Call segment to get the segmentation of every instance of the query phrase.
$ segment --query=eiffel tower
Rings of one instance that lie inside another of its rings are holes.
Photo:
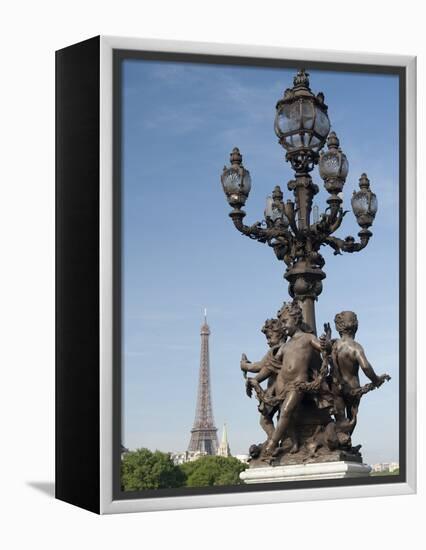
[[[212,408],[210,381],[209,348],[209,340],[210,330],[207,321],[207,314],[205,309],[204,322],[201,328],[201,350],[197,401],[194,424],[191,433],[191,437],[187,452],[195,452],[206,453],[209,455],[217,455],[218,444],[217,431],[214,422]]]

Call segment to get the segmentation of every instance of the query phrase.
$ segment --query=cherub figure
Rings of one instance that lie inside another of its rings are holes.
[[[344,311],[335,315],[335,325],[341,339],[335,339],[327,342],[321,341],[322,348],[331,350],[332,366],[332,382],[334,397],[335,418],[337,422],[344,422],[346,418],[350,423],[349,433],[352,434],[356,425],[359,406],[362,395],[373,389],[380,387],[386,380],[390,380],[390,376],[386,374],[378,376],[369,362],[361,345],[354,340],[358,327],[358,320],[356,314],[351,311]],[[361,387],[359,377],[359,366],[372,383]]]
[[[265,335],[270,348],[263,358],[259,361],[253,363],[248,360],[245,354],[242,354],[240,366],[241,370],[245,373],[257,373],[256,377],[248,379],[246,385],[247,394],[251,397],[253,388],[263,395],[263,399],[259,401],[258,409],[260,413],[260,424],[262,428],[266,433],[269,439],[272,435],[274,428],[273,418],[279,408],[277,404],[274,405],[266,403],[275,397],[275,389],[276,377],[281,367],[281,357],[279,353],[280,347],[286,342],[286,337],[282,325],[278,319],[267,319],[262,327],[262,331]],[[267,389],[261,392],[259,382],[267,379]]]
[[[281,364],[274,387],[275,399],[279,404],[279,418],[276,426],[264,449],[265,455],[274,456],[278,451],[279,443],[291,434],[291,426],[296,411],[304,395],[300,388],[305,384],[310,382],[319,371],[321,366],[321,359],[320,352],[324,346],[321,340],[317,338],[303,320],[302,310],[298,302],[295,300],[291,303],[284,304],[277,316],[290,340],[282,345],[276,357],[281,357]]]

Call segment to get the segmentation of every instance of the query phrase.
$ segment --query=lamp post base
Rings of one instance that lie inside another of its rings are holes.
[[[361,463],[344,461],[332,462],[314,463],[283,466],[272,466],[247,469],[240,474],[240,479],[247,484],[310,480],[329,479],[356,478],[365,477],[369,476],[371,469],[369,465]]]

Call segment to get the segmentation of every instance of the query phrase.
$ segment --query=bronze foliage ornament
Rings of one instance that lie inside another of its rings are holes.
[[[240,366],[245,378],[246,392],[249,397],[257,396],[260,424],[266,435],[264,443],[250,445],[250,467],[301,464],[312,462],[348,461],[361,462],[360,445],[353,446],[352,437],[357,421],[358,409],[362,397],[391,378],[386,374],[378,376],[369,362],[362,346],[354,339],[359,325],[355,312],[343,311],[335,316],[335,326],[340,338],[333,338],[329,323],[324,325],[324,333],[318,338],[316,334],[315,303],[322,291],[324,259],[320,252],[321,246],[330,246],[336,255],[358,252],[367,246],[372,236],[370,229],[378,209],[377,197],[370,188],[370,181],[364,172],[359,178],[359,190],[353,191],[351,206],[360,229],[357,241],[352,235],[342,238],[335,235],[348,211],[343,209],[342,193],[350,165],[335,132],[331,131],[328,110],[323,93],[314,94],[310,88],[308,73],[302,68],[294,78],[293,87],[286,90],[276,106],[275,132],[295,173],[286,186],[290,194],[287,200],[278,184],[267,199],[263,220],[250,225],[243,224],[246,214],[243,209],[251,189],[251,178],[238,148],[232,149],[229,167],[225,166],[221,178],[223,189],[232,210],[229,215],[238,231],[247,237],[270,246],[279,260],[286,264],[284,276],[288,282],[291,301],[282,305],[275,318],[266,320],[262,330],[270,347],[262,359],[252,363],[243,353]],[[313,198],[320,191],[310,175],[316,164],[329,196],[324,212],[319,215],[313,207]],[[362,387],[359,378],[359,368],[371,381]]]

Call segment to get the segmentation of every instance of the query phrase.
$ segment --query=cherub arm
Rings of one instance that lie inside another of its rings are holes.
[[[361,368],[364,373],[371,381],[377,388],[382,385],[384,381],[390,379],[389,375],[384,375],[378,376],[369,362],[365,354],[363,347],[358,343],[356,351],[356,357],[359,364]]]
[[[247,372],[258,373],[254,378],[248,378],[246,381],[246,393],[250,398],[252,394],[252,389],[256,387],[260,388],[260,383],[265,380],[271,376],[271,372],[268,367],[268,363],[270,359],[269,352],[258,362],[252,363],[248,360],[245,354],[242,354],[241,362],[240,363],[240,367],[243,372]]]
[[[268,352],[260,361],[256,362],[250,362],[245,354],[243,353],[241,358],[240,367],[242,371],[247,372],[255,373],[259,373],[266,364],[269,359],[268,355],[270,354]]]
[[[320,339],[316,337],[312,337],[312,338],[310,341],[312,347],[316,350],[320,352],[322,351],[321,343]]]
[[[259,384],[271,376],[271,370],[266,366],[265,366],[261,368],[259,372],[254,378]]]
[[[311,344],[314,349],[320,352],[330,353],[334,340],[331,340],[331,329],[329,323],[324,323],[324,333],[318,338],[313,336],[311,340]]]

